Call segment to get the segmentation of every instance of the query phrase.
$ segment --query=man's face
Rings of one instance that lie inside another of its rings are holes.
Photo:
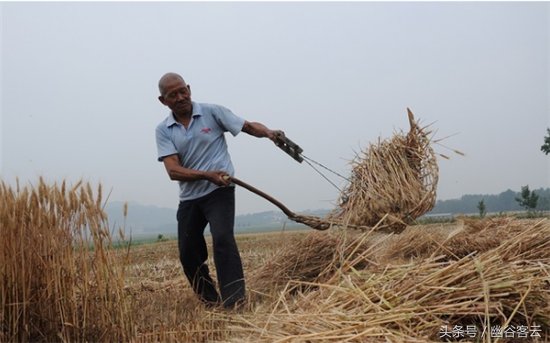
[[[175,78],[165,81],[163,88],[163,94],[158,98],[161,102],[172,110],[174,114],[179,115],[188,115],[192,113],[191,93],[190,88],[183,80]]]

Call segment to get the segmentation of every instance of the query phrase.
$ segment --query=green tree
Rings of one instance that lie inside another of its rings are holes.
[[[544,143],[541,147],[541,151],[543,151],[546,155],[550,154],[550,128],[547,128],[547,136],[544,137]]]
[[[538,202],[538,210],[543,211],[550,211],[550,197],[539,197]]]
[[[481,218],[485,217],[486,213],[486,206],[484,202],[484,199],[482,199],[482,200],[478,202],[477,209],[479,210],[479,214]]]
[[[516,197],[516,200],[520,206],[524,208],[530,213],[534,211],[536,209],[539,196],[533,191],[529,190],[529,186],[527,185],[521,187],[521,194],[520,192],[521,197]]]

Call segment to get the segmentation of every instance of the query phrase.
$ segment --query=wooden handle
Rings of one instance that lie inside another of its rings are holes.
[[[258,189],[234,177],[227,176],[231,181],[231,182],[240,186],[264,198],[276,206],[284,212],[288,217],[292,218],[296,217],[296,214],[288,209],[286,206],[274,198]]]

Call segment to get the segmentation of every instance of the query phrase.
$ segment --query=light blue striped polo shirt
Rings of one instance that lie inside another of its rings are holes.
[[[234,137],[242,130],[245,120],[237,116],[228,109],[218,105],[192,102],[193,106],[192,118],[187,129],[181,124],[175,120],[171,112],[156,128],[156,139],[158,154],[158,161],[162,161],[164,157],[174,154],[178,154],[183,167],[203,171],[210,171],[221,170],[232,176],[234,175],[234,168],[228,150],[224,134],[228,130]],[[198,198],[208,194],[220,187],[206,180],[199,180],[187,182],[179,181],[180,191],[180,201],[190,200]]]

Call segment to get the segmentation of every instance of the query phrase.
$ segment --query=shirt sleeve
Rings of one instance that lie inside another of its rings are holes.
[[[170,138],[166,127],[162,127],[163,123],[156,128],[156,140],[158,156],[158,162],[162,162],[164,157],[172,155],[177,154],[176,148],[173,142]]]
[[[236,115],[230,110],[222,106],[217,105],[215,111],[213,111],[215,119],[222,128],[226,131],[228,131],[234,136],[238,135],[239,131],[240,133],[245,123],[245,120]]]

